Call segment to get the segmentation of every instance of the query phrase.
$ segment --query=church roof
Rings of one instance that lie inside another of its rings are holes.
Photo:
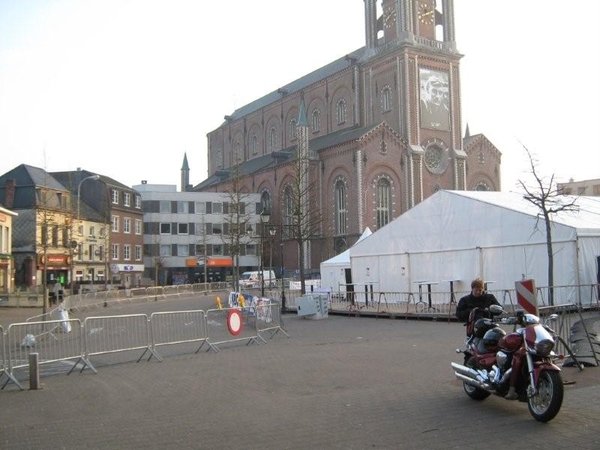
[[[250,159],[242,163],[238,168],[240,176],[246,176],[287,163],[295,159],[297,152],[297,146],[293,145],[285,149]],[[382,124],[377,124],[364,127],[357,127],[347,128],[340,130],[314,138],[309,141],[309,151],[318,153],[322,150],[338,145],[353,141],[357,141],[363,136]],[[196,192],[219,184],[225,182],[233,177],[235,173],[235,169],[232,168],[215,171],[217,172],[193,188]]]

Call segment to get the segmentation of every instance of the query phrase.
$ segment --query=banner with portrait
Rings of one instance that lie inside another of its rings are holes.
[[[420,104],[420,119],[421,127],[449,131],[450,129],[450,116],[449,89],[448,74],[442,71],[438,71],[426,68],[419,68]]]

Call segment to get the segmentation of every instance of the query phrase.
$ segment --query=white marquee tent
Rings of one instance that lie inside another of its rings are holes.
[[[320,264],[321,282],[321,288],[329,290],[330,289],[334,292],[345,292],[345,285],[346,281],[345,274],[345,269],[350,269],[350,249],[347,250],[325,261]],[[371,230],[367,227],[354,245],[359,243],[372,234]]]
[[[543,219],[537,220],[538,209],[517,193],[468,191],[439,191],[376,232],[366,241],[355,244],[350,250],[350,261],[353,281],[360,284],[375,280],[379,291],[386,292],[416,292],[419,282],[430,281],[438,292],[449,292],[449,281],[453,281],[455,292],[469,292],[470,281],[478,276],[491,283],[487,288],[491,291],[513,290],[516,281],[532,278],[538,287],[548,286],[548,264],[545,225]],[[579,211],[565,211],[552,216],[552,235],[554,259],[554,286],[586,286],[579,289],[565,289],[555,296],[555,304],[576,303],[585,305],[591,302],[590,286],[598,281],[598,260],[600,256],[600,197],[580,197],[575,201]],[[564,197],[570,201],[575,197]]]

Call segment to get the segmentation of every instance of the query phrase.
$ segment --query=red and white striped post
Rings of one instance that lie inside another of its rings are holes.
[[[536,315],[539,315],[538,308],[536,293],[535,283],[533,279],[528,279],[515,282],[515,288],[517,296],[517,301],[520,306],[528,313]]]

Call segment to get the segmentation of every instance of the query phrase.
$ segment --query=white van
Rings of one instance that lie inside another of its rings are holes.
[[[260,271],[249,271],[243,273],[240,278],[240,287],[251,288],[258,288],[261,286]],[[264,281],[264,287],[271,287],[276,285],[276,278],[273,270],[263,270],[262,274]]]

